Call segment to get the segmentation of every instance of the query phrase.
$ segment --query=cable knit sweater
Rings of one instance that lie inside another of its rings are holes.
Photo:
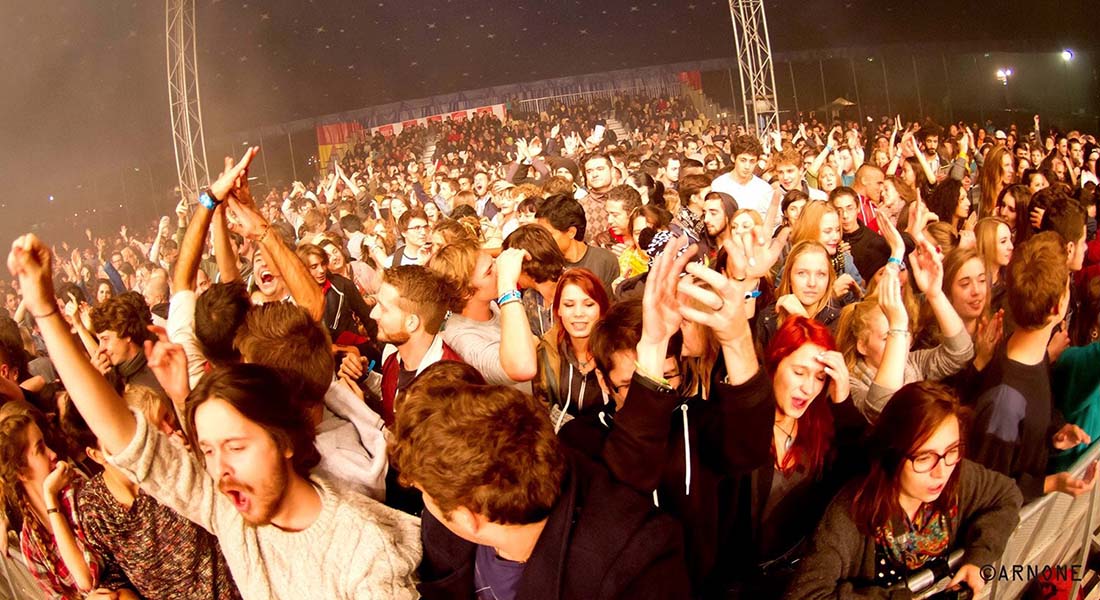
[[[421,558],[419,520],[363,496],[338,489],[320,477],[311,480],[322,497],[322,512],[306,530],[291,533],[270,525],[257,527],[247,524],[206,471],[188,451],[159,432],[150,429],[137,412],[137,431],[126,449],[108,459],[156,499],[216,535],[231,572],[244,598],[310,600],[416,598],[414,572]]]

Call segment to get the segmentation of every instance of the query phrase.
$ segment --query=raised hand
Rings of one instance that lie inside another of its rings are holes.
[[[755,226],[750,233],[741,235],[731,235],[723,244],[727,256],[726,275],[735,279],[755,279],[763,277],[769,272],[782,253],[790,233],[789,229],[783,228],[775,238],[770,238],[762,226]]]
[[[232,191],[235,191],[243,185],[247,190],[247,176],[246,172],[251,162],[259,151],[259,146],[249,148],[237,163],[233,164],[231,159],[227,157],[225,162],[226,168],[210,186],[210,190],[217,200],[225,201]],[[240,197],[239,200],[251,202],[251,194],[245,199]],[[242,174],[246,174],[242,183],[241,178]]]
[[[849,373],[842,354],[837,351],[826,351],[816,355],[815,360],[824,366],[825,373],[830,379],[829,395],[833,403],[841,403],[848,399],[850,392],[850,380]]]
[[[32,316],[43,316],[57,309],[52,279],[51,251],[33,234],[27,234],[16,239],[13,243],[8,259],[8,271],[18,279],[24,305],[31,312]]]
[[[495,261],[495,266],[497,271],[498,289],[501,294],[518,288],[518,280],[523,268],[523,263],[531,258],[529,253],[525,250],[517,248],[510,248],[501,252]]]
[[[739,339],[752,338],[745,306],[745,295],[749,286],[742,282],[728,278],[717,272],[698,263],[688,263],[685,269],[693,277],[682,277],[678,284],[678,292],[694,300],[694,303],[680,303],[679,308],[680,315],[685,319],[711,329],[721,345],[728,345]]]
[[[677,258],[678,251],[688,243],[687,237],[680,236],[669,241],[664,250],[654,261],[646,280],[642,303],[643,309],[642,342],[655,345],[665,344],[680,327],[683,319],[680,312],[680,302],[677,292],[678,277],[686,264],[696,252],[696,248],[692,245]]]
[[[888,244],[891,250],[891,256],[900,259],[904,254],[904,242],[893,221],[882,208],[875,209],[877,221],[879,225],[881,235]]]
[[[908,329],[909,321],[909,316],[903,300],[899,275],[895,269],[888,268],[883,271],[877,290],[878,304],[886,318],[890,329]]]
[[[974,339],[975,353],[973,364],[978,371],[982,371],[992,358],[993,354],[1003,338],[1004,309],[1000,309],[991,317],[983,316],[977,326]]]
[[[1048,343],[1047,347],[1048,359],[1051,364],[1055,363],[1063,352],[1070,346],[1070,338],[1064,326],[1055,331]]]
[[[254,205],[244,203],[231,194],[226,202],[230,228],[248,239],[255,240],[261,237],[270,225],[264,217],[256,210]]]
[[[910,256],[911,275],[918,288],[927,295],[929,294],[942,293],[942,286],[944,274],[943,269],[943,259],[940,251],[936,248],[926,239],[921,239],[916,250]]]
[[[167,395],[177,404],[185,401],[190,392],[186,352],[182,346],[167,341],[167,336],[162,334],[158,342],[146,341],[144,345],[144,351],[150,368]]]

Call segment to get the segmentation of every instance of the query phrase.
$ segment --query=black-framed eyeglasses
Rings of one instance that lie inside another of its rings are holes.
[[[423,225],[419,225],[411,226],[407,227],[406,231],[423,231],[427,230],[429,226],[425,224],[421,224]]]
[[[951,447],[943,455],[933,451],[927,451],[906,457],[912,462],[915,473],[927,473],[933,470],[939,463],[942,460],[945,466],[950,467],[955,465],[962,459],[963,444],[959,443]]]

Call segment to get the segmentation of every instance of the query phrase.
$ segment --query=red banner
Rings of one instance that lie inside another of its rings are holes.
[[[450,113],[450,118],[452,121],[461,122],[466,120],[468,112],[464,110],[462,111],[458,111]]]

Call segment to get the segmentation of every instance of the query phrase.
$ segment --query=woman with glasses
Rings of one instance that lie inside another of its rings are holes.
[[[788,588],[787,597],[800,599],[850,597],[886,598],[899,589],[908,576],[923,568],[945,566],[948,555],[956,549],[964,549],[963,564],[953,575],[949,587],[965,583],[977,595],[985,585],[979,569],[998,560],[1018,521],[1022,497],[1013,480],[964,459],[965,410],[950,389],[937,383],[919,382],[903,386],[887,404],[869,438],[871,465],[868,474],[845,487],[833,500],[819,524],[809,551]]]

